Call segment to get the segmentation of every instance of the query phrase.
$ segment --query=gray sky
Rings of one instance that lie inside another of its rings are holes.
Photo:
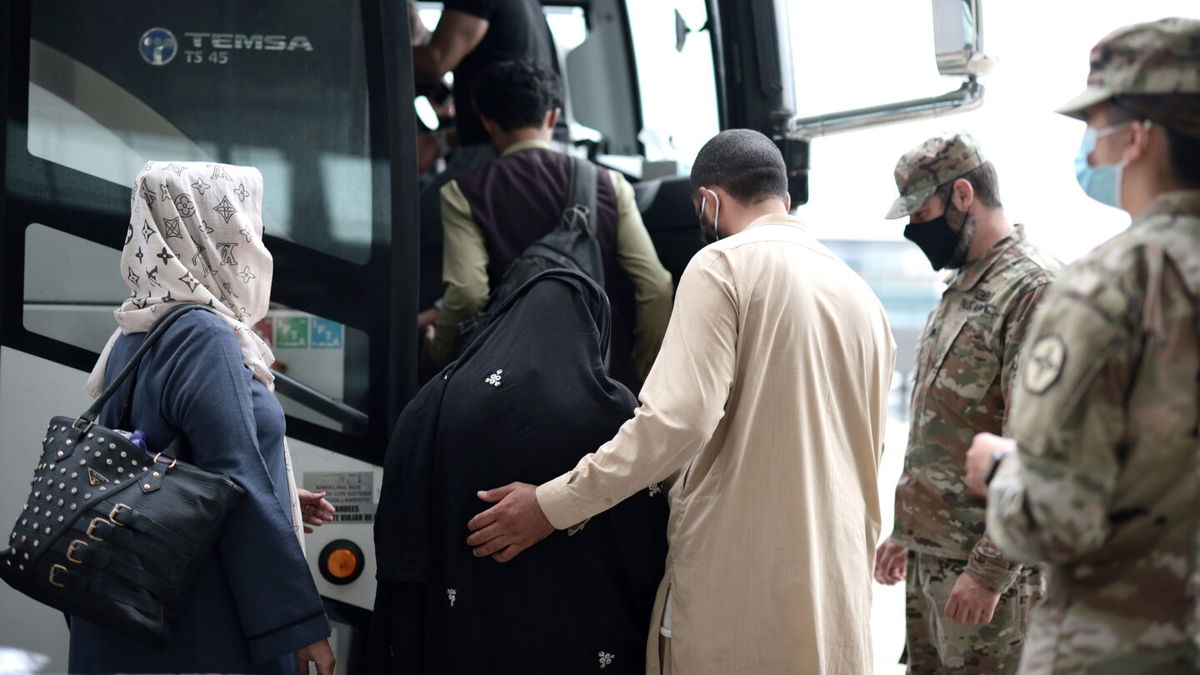
[[[1171,16],[1200,17],[1200,4],[1192,0],[984,0],[984,50],[999,61],[996,70],[981,80],[986,88],[984,105],[977,111],[815,139],[812,146],[811,202],[799,211],[822,237],[899,238],[905,222],[881,219],[896,191],[891,173],[898,156],[927,137],[943,131],[964,129],[975,135],[998,168],[1003,201],[1011,221],[1026,223],[1028,235],[1051,253],[1069,262],[1129,225],[1126,214],[1088,199],[1076,183],[1072,167],[1085,126],[1051,111],[1085,87],[1089,52],[1098,40],[1119,26]],[[956,79],[937,77],[932,55],[929,0],[860,0],[851,4],[804,1],[792,4],[793,44],[800,114],[812,114],[940,93],[958,87]],[[829,26],[851,26],[856,28],[831,32]]]

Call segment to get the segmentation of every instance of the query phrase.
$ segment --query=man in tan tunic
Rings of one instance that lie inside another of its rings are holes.
[[[485,502],[500,502],[469,522],[476,554],[506,562],[556,529],[574,528],[630,495],[671,477],[668,559],[652,617],[646,659],[648,672],[699,674],[868,673],[873,669],[870,630],[872,560],[880,525],[877,475],[895,347],[882,306],[866,284],[790,215],[784,162],[771,140],[752,130],[729,130],[711,139],[698,155],[691,176],[694,203],[707,239],[720,239],[696,254],[681,279],[675,306],[660,353],[641,393],[641,406],[612,440],[582,459],[574,470],[538,487],[519,483],[479,493]]]

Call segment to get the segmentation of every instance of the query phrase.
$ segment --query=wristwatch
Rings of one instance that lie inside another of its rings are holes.
[[[990,466],[984,481],[985,485],[990,485],[996,474],[1002,462],[1015,452],[1010,449],[995,453],[992,457]]]

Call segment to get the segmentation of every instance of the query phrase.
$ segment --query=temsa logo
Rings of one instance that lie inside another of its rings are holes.
[[[289,51],[302,50],[311,52],[315,49],[307,37],[299,35],[291,37],[284,35],[275,35],[191,32],[184,32],[185,38],[191,40],[192,48],[201,49],[205,47],[205,41],[213,49],[257,50],[276,51]]]

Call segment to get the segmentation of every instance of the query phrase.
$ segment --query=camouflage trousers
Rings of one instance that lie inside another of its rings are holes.
[[[957,623],[945,617],[945,608],[958,578],[965,570],[966,562],[909,551],[907,563],[906,598],[907,633],[906,642],[906,661],[909,673],[961,673],[985,675],[1016,673],[1019,663],[1031,609],[1042,596],[1041,576],[1037,567],[1027,566],[1000,598],[990,623],[980,626]]]

